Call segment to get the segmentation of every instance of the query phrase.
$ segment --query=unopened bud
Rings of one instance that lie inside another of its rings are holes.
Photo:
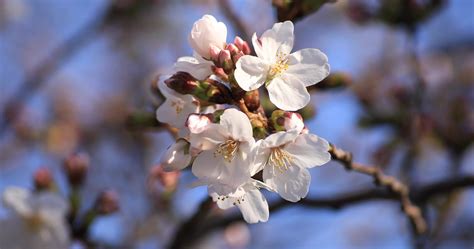
[[[285,116],[284,118],[285,112],[285,111],[277,109],[278,110],[273,111],[270,118],[270,121],[275,131],[284,131],[285,129],[284,125],[285,121]]]
[[[283,125],[286,131],[296,131],[299,133],[303,130],[304,126],[304,124],[302,116],[298,113],[290,112],[286,112],[284,115],[284,123]]]
[[[210,60],[215,61],[219,60],[218,59],[219,54],[221,51],[221,49],[216,46],[211,44],[210,47]]]
[[[259,90],[254,90],[253,91],[249,91],[245,93],[244,98],[243,96],[245,104],[248,109],[248,110],[252,112],[257,110],[260,106]]]
[[[119,199],[118,195],[115,191],[111,190],[105,190],[100,193],[96,200],[95,205],[95,209],[98,214],[104,215],[111,214],[119,210],[120,208],[119,203]]]
[[[52,188],[53,186],[53,178],[51,172],[48,168],[42,167],[41,167],[34,172],[34,176],[33,176],[35,188],[37,190],[47,190]]]
[[[244,56],[244,53],[241,51],[238,52],[238,53],[232,56],[232,59],[234,63],[235,65],[239,59],[243,56]]]
[[[76,154],[69,157],[65,160],[64,164],[64,168],[68,178],[70,184],[74,186],[77,186],[82,184],[86,176],[89,166],[89,158],[87,154],[81,153],[80,154]]]
[[[154,181],[156,180],[164,187],[165,191],[170,192],[175,190],[178,184],[180,175],[180,171],[172,171],[168,172],[164,170],[161,166],[162,165],[157,165],[153,167],[152,167],[149,174],[150,174],[150,178]]]
[[[208,116],[211,115],[212,117],[212,114],[190,114],[186,122],[186,126],[190,131],[192,133],[196,134],[200,133],[205,130],[208,126],[208,125],[212,123],[211,118]]]
[[[231,53],[229,50],[223,50],[219,53],[218,62],[218,66],[222,68],[223,68],[226,73],[230,73],[233,70],[234,64],[232,60]]]
[[[225,49],[226,50],[228,50],[232,56],[233,55],[234,55],[238,53],[239,51],[240,53],[240,49],[234,44],[231,43],[227,45]]]
[[[247,55],[251,53],[250,48],[247,42],[242,39],[238,36],[236,36],[234,40],[234,44],[236,45],[239,50],[243,52],[243,54]]]
[[[304,124],[302,116],[298,113],[294,112],[287,112],[280,110],[275,110],[272,114],[270,119],[272,124],[275,131],[296,131],[299,133],[301,133],[305,127]]]
[[[181,94],[192,94],[198,84],[198,80],[195,78],[190,74],[186,72],[177,72],[168,79],[164,81],[167,86],[172,89]]]

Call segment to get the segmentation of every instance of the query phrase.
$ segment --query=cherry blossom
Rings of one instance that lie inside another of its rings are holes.
[[[328,152],[329,146],[328,142],[321,138],[313,134],[299,134],[294,130],[289,132],[278,132],[271,135],[260,143],[257,154],[261,161],[263,161],[263,179],[266,184],[273,189],[283,198],[289,201],[296,202],[307,195],[311,178],[309,171],[307,169],[327,163],[331,158]]]
[[[259,39],[254,33],[252,41],[257,57],[249,55],[242,56],[236,64],[235,77],[239,85],[243,90],[248,91],[254,90],[265,84],[269,93],[269,97],[272,103],[282,110],[293,111],[300,109],[307,105],[310,100],[310,96],[306,88],[321,81],[329,74],[330,69],[327,56],[319,50],[310,48],[300,50],[290,54],[293,47],[294,37],[293,33],[294,27],[291,21],[274,24],[273,28],[266,31]]]

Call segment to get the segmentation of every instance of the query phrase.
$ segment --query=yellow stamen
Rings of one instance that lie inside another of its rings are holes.
[[[235,156],[239,149],[240,142],[230,139],[229,139],[224,142],[218,145],[218,146],[215,152],[214,151],[214,155],[216,158],[218,154],[221,154],[224,158],[226,160],[229,162],[231,162]]]
[[[270,155],[268,159],[268,164],[275,168],[275,167],[282,173],[287,170],[289,169],[293,162],[293,157],[287,152],[280,147],[275,147],[277,148],[272,148],[271,151]]]
[[[268,78],[267,80],[268,82],[281,74],[288,69],[288,60],[287,55],[281,52],[278,52],[277,57],[275,64],[273,64],[268,73]]]
[[[174,101],[172,101],[171,106],[175,108],[176,113],[178,114],[183,110],[184,106],[183,107],[184,103],[182,101],[178,100]]]

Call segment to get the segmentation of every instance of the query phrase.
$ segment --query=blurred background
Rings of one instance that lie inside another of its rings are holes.
[[[195,179],[189,171],[182,172],[177,182],[176,177],[163,181],[163,174],[156,167],[163,152],[174,140],[170,134],[156,125],[153,113],[162,101],[153,84],[153,77],[170,69],[178,57],[191,55],[192,51],[187,41],[193,22],[205,14],[211,14],[228,26],[228,42],[238,35],[246,39],[254,32],[260,34],[279,20],[291,19],[295,22],[295,51],[304,48],[318,48],[328,55],[332,73],[327,89],[313,89],[311,106],[303,110],[310,131],[353,153],[355,161],[377,165],[413,188],[455,177],[474,175],[474,0],[378,0],[300,1],[240,0],[92,0],[72,1],[50,0],[0,0],[0,192],[12,185],[34,189],[33,175],[41,168],[51,171],[59,193],[66,197],[73,191],[64,172],[65,161],[78,153],[89,158],[87,176],[77,193],[83,205],[78,212],[85,212],[103,189],[113,189],[118,194],[120,211],[94,219],[86,238],[100,248],[167,248],[180,224],[193,214],[207,195],[205,188],[188,188]],[[421,204],[431,232],[420,240],[413,235],[408,220],[394,200],[372,200],[336,209],[304,207],[294,204],[270,213],[270,219],[267,223],[248,225],[239,221],[227,224],[195,238],[193,248],[472,248],[474,244],[474,189],[465,188],[429,198]],[[376,188],[371,177],[347,171],[339,163],[332,162],[322,167],[311,169],[312,181],[309,198],[329,198],[360,190]],[[0,220],[11,214],[0,205]],[[265,192],[270,201],[277,199],[277,195]],[[233,209],[222,213],[222,217],[239,211]],[[78,240],[73,243],[80,249]]]

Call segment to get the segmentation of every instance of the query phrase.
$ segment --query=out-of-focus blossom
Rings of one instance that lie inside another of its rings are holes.
[[[294,28],[292,22],[288,21],[281,23],[276,23],[272,29],[268,30],[259,38],[254,33],[252,41],[257,56],[246,55],[240,58],[236,65],[235,77],[240,87],[247,91],[255,90],[264,84],[268,91],[271,102],[281,109],[289,111],[294,111],[302,108],[310,102],[310,96],[306,87],[316,84],[329,75],[330,69],[327,56],[318,49],[303,49],[290,54],[293,47],[293,43],[294,37],[293,32]]]
[[[12,215],[4,220],[0,220],[0,247],[3,249],[61,249],[68,248],[69,244],[69,231],[65,221],[65,216],[68,209],[67,202],[58,195],[48,192],[32,193],[25,189],[17,187],[8,187],[3,194],[3,201],[6,207],[11,211]]]

